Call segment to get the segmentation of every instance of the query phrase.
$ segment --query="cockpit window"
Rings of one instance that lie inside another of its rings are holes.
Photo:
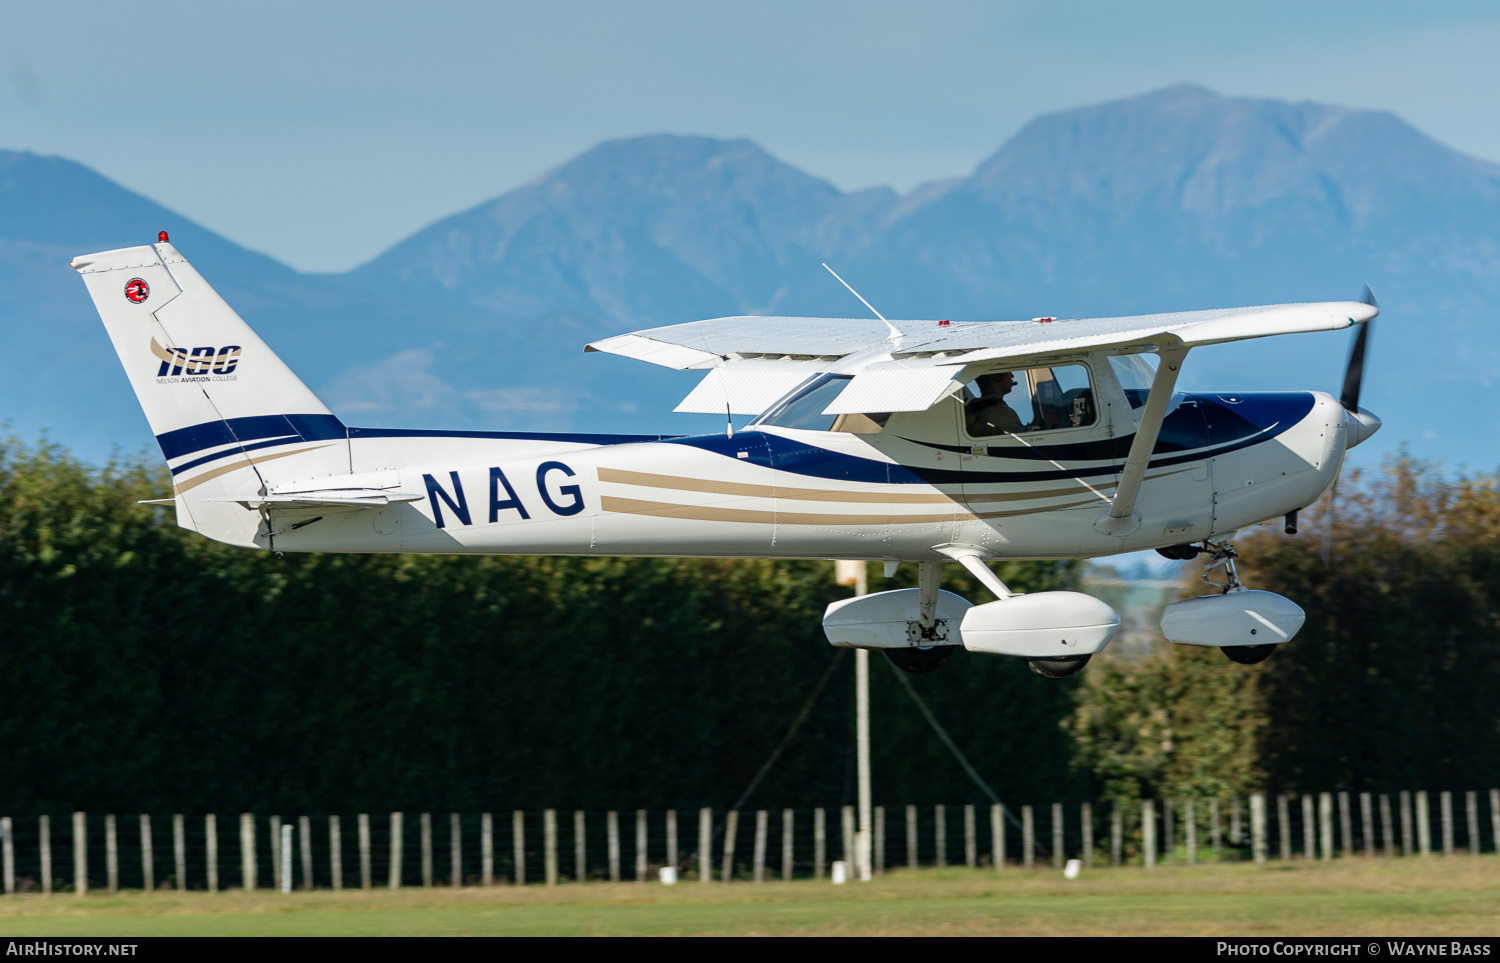
[[[818,431],[835,431],[866,434],[879,433],[889,415],[885,413],[831,415],[822,412],[847,386],[853,376],[823,374],[805,384],[767,413],[757,419],[751,424]]]
[[[1138,409],[1146,403],[1159,359],[1155,354],[1110,355],[1109,361],[1118,381],[1132,408]]]
[[[1088,426],[1097,420],[1096,406],[1087,368],[1082,365],[1062,365],[987,373],[966,386],[965,424],[970,437],[979,437]]]

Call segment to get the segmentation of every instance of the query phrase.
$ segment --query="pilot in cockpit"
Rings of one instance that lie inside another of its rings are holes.
[[[965,416],[970,436],[988,436],[1020,432],[1023,426],[1019,415],[1003,400],[1017,383],[1014,373],[1008,371],[982,375],[974,381],[981,394],[967,404]]]

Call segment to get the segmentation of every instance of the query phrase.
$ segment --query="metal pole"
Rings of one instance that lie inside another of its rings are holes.
[[[869,708],[869,652],[865,649],[857,649],[855,653],[857,768],[857,828],[855,836],[855,859],[858,878],[863,881],[870,881],[872,873],[872,805],[870,770]],[[857,597],[867,595],[867,563],[863,561],[838,562],[836,573],[841,584],[853,584]]]

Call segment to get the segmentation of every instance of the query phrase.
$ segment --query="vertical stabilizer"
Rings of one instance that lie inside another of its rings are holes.
[[[266,493],[280,483],[347,471],[347,433],[343,425],[246,324],[164,237],[162,243],[77,257],[72,263],[85,283],[172,472],[179,524],[233,544],[252,545],[260,516],[222,498]]]

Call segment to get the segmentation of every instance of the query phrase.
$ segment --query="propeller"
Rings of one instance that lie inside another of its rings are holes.
[[[1356,335],[1349,355],[1340,398],[1341,404],[1351,416],[1351,420],[1363,429],[1367,421],[1373,421],[1373,426],[1359,434],[1360,441],[1379,426],[1379,421],[1367,413],[1361,416],[1359,403],[1368,343],[1374,323],[1373,319],[1361,325]],[[1325,569],[1331,568],[1332,544],[1337,512],[1337,488],[1343,465],[1330,487],[1323,541],[1320,552]],[[1378,302],[1369,286],[1364,286],[1361,302],[1379,309]]]

